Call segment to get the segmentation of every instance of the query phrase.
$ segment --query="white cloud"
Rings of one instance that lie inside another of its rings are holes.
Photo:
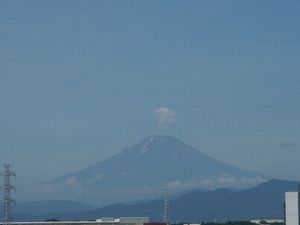
[[[166,125],[170,124],[174,122],[176,118],[176,112],[169,108],[162,106],[158,108],[154,111],[154,113],[157,117],[158,118],[158,122],[162,125]]]

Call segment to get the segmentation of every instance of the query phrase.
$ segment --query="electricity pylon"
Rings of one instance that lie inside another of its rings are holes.
[[[4,197],[3,201],[2,201],[4,205],[4,209],[3,214],[4,212],[3,219],[3,225],[9,225],[12,220],[11,211],[11,204],[15,204],[15,200],[11,199],[11,191],[16,191],[16,190],[15,186],[11,185],[10,180],[11,177],[16,177],[16,175],[14,172],[10,171],[10,165],[4,165],[4,172],[0,173],[1,176],[4,176],[4,184],[2,187],[2,188],[4,192]]]
[[[170,218],[169,211],[169,189],[167,185],[165,190],[164,197],[164,222],[167,224],[169,224],[169,216]]]

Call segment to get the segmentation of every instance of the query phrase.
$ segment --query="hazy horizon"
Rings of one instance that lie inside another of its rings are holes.
[[[300,2],[295,0],[289,1],[220,1],[165,1],[0,1],[0,146],[1,164],[12,164],[12,169],[18,174],[17,185],[20,190],[26,186],[79,170],[109,157],[150,135],[167,135],[174,136],[210,156],[242,169],[260,172],[279,179],[300,180],[300,68]]]

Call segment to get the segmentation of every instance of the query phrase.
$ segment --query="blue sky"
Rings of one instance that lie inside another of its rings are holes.
[[[11,163],[19,176],[18,185],[36,182],[74,171],[106,158],[147,136],[155,134],[167,134],[179,138],[211,156],[244,169],[255,170],[279,178],[300,180],[300,81],[300,2],[275,0],[227,1],[110,1],[9,1],[0,1],[0,163]]]

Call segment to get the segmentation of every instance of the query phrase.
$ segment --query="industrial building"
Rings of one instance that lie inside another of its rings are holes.
[[[300,185],[298,185],[298,191],[296,192],[286,192],[285,195],[285,224],[288,225],[300,225],[299,222],[300,209],[299,205],[300,201]]]

